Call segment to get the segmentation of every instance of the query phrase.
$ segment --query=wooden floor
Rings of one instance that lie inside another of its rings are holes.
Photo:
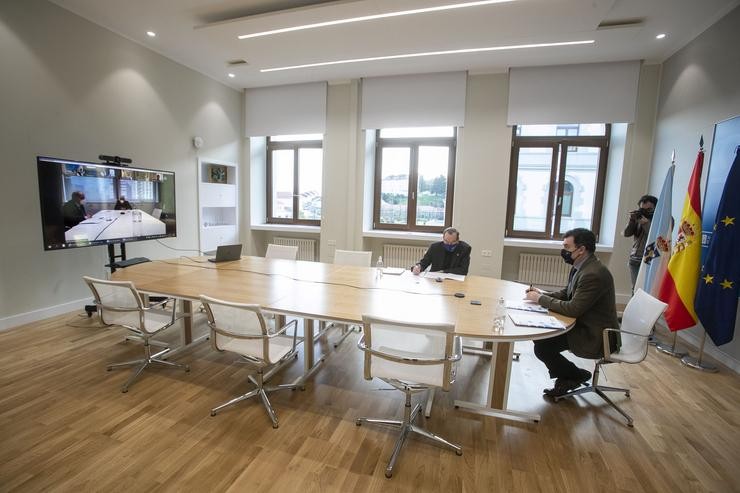
[[[0,334],[0,491],[278,491],[361,491],[571,492],[740,491],[740,377],[725,368],[719,374],[705,374],[683,367],[678,360],[651,350],[644,364],[607,367],[608,384],[630,386],[633,398],[614,396],[636,420],[633,430],[593,395],[553,404],[542,397],[541,389],[550,384],[543,366],[532,357],[532,343],[516,344],[523,357],[513,367],[510,407],[543,414],[538,425],[477,416],[453,408],[452,399],[483,400],[487,362],[482,356],[466,356],[452,393],[437,393],[431,419],[421,421],[432,431],[463,445],[462,458],[416,437],[407,442],[393,479],[384,478],[384,470],[396,437],[390,430],[353,423],[357,416],[390,417],[402,413],[402,393],[381,389],[384,383],[363,381],[356,334],[328,356],[326,366],[310,381],[306,390],[271,394],[281,428],[273,430],[262,405],[252,400],[210,418],[210,408],[248,390],[246,367],[227,355],[213,352],[208,343],[199,344],[175,359],[192,365],[191,373],[161,368],[146,372],[126,395],[118,389],[128,376],[128,370],[105,372],[105,364],[139,357],[142,348],[135,342],[123,343],[124,330],[100,328],[97,321],[72,313]],[[274,378],[287,381],[302,372],[300,360]],[[332,346],[325,340],[316,345],[328,353]]]

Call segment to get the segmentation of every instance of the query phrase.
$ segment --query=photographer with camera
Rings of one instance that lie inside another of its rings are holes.
[[[625,237],[633,237],[633,244],[631,249],[628,263],[630,271],[633,291],[639,270],[640,264],[643,258],[647,237],[649,232],[654,211],[658,201],[657,197],[650,195],[644,195],[639,199],[638,204],[639,208],[628,213],[629,215],[629,221],[623,232]]]

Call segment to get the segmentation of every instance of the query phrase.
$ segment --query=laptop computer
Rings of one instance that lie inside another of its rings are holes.
[[[216,256],[215,258],[209,258],[208,261],[217,263],[227,261],[239,260],[241,256],[242,246],[241,244],[236,244],[234,245],[225,245],[217,247]]]

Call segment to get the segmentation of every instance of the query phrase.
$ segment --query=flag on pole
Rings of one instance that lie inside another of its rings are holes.
[[[639,288],[657,298],[660,282],[664,276],[669,261],[671,257],[671,238],[673,226],[673,219],[671,214],[672,206],[672,191],[675,166],[671,162],[663,184],[646,242],[645,250],[635,285],[635,291]]]
[[[668,307],[663,315],[671,332],[692,327],[697,324],[697,317],[694,307],[694,301],[700,270],[701,244],[701,215],[700,182],[702,172],[704,155],[702,137],[700,147],[689,183],[676,238],[673,248],[672,255],[658,293],[659,299],[667,303]]]
[[[717,346],[730,342],[733,338],[737,312],[738,296],[740,292],[740,233],[738,229],[740,225],[740,147],[736,152],[735,158],[727,177],[715,220],[714,229],[698,284],[695,305],[695,309],[699,319],[712,340]]]

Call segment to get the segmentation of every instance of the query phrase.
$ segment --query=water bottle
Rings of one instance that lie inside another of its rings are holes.
[[[504,297],[500,297],[497,303],[495,308],[494,317],[493,328],[496,333],[503,331],[505,323],[506,313],[506,309]]]
[[[378,279],[382,278],[384,265],[383,264],[382,256],[379,256],[377,261],[376,264],[376,279]]]

